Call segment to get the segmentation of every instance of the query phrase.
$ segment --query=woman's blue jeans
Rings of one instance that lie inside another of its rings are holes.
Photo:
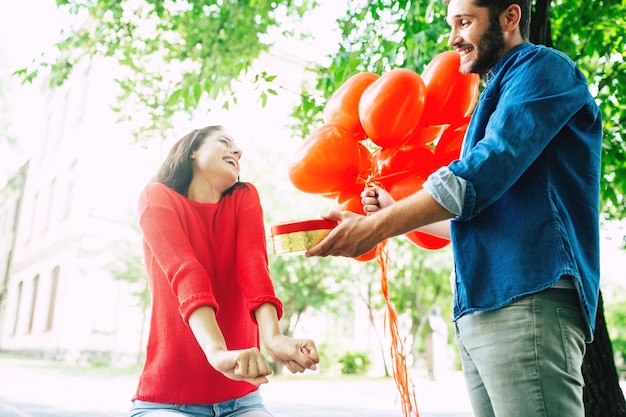
[[[243,397],[211,405],[189,405],[158,403],[139,401],[134,401],[131,411],[130,417],[141,417],[145,416],[154,417],[184,417],[182,416],[194,417],[272,417],[272,414],[268,412],[263,404],[262,398],[258,390]]]
[[[457,340],[460,351],[463,369],[471,403],[476,417],[584,417],[582,363],[586,347],[584,339],[584,324],[580,305],[576,291],[572,289],[548,289],[541,292],[526,296],[511,304],[495,310],[477,312],[461,317],[455,324]]]

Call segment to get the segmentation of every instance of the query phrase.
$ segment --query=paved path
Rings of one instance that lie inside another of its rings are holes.
[[[129,407],[129,399],[135,389],[136,374],[118,374],[109,372],[60,367],[40,362],[0,359],[0,417],[127,417]],[[272,377],[271,382],[261,388],[268,409],[277,417],[402,417],[401,407],[396,402],[397,390],[392,378],[358,378],[352,377],[326,378],[312,374]],[[433,382],[420,378],[413,379],[420,417],[472,417],[462,377],[457,373],[451,373],[440,381]]]

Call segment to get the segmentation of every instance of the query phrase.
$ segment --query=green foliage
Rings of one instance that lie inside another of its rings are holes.
[[[130,293],[135,299],[142,312],[147,312],[151,302],[151,297],[142,254],[140,246],[122,242],[119,242],[113,250],[116,258],[106,267],[115,280],[125,282],[130,286]]]
[[[304,141],[312,131],[323,123],[323,111],[325,102],[320,95],[307,90],[304,87],[300,93],[300,103],[293,108],[291,115],[292,122],[290,128],[294,134],[293,136]]]
[[[626,190],[626,146],[625,142],[626,115],[626,4],[621,0],[563,0],[551,2],[549,13],[554,47],[568,54],[586,74],[603,115],[604,129],[602,180],[602,210],[607,218],[623,218],[626,208],[624,197]],[[447,49],[447,26],[445,22],[445,9],[440,0],[406,0],[402,1],[381,0],[365,2],[350,1],[347,15],[338,20],[344,37],[340,49],[332,58],[332,62],[328,68],[317,68],[318,82],[316,86],[318,91],[310,96],[302,95],[307,113],[293,113],[302,120],[319,121],[313,113],[323,111],[324,100],[310,98],[322,96],[326,99],[344,82],[351,76],[360,71],[373,71],[381,74],[395,67],[405,67],[421,72],[426,64],[437,54]]]
[[[351,375],[360,375],[366,373],[369,368],[371,362],[369,356],[367,352],[346,352],[338,360],[341,365],[341,373]]]
[[[621,219],[626,213],[624,195],[626,191],[626,131],[626,3],[621,0],[568,0],[566,1],[552,1],[551,6],[551,23],[554,47],[566,53],[574,60],[587,76],[602,112],[604,132],[602,178],[601,191],[603,212],[608,219]]]
[[[452,262],[450,247],[435,251],[428,251],[417,247],[407,239],[398,238],[393,249],[393,263],[389,266],[390,280],[393,289],[390,293],[390,298],[400,311],[416,311],[416,316],[424,316],[433,305],[449,304],[452,297],[451,288],[449,280]]]
[[[302,256],[275,256],[270,259],[270,272],[278,298],[283,301],[284,314],[281,323],[283,334],[292,335],[302,315],[308,311],[324,311],[336,313],[349,307],[350,294],[346,289],[346,281],[353,279],[348,269],[350,260],[341,260],[330,258],[309,258]]]
[[[446,45],[448,28],[445,23],[445,10],[440,0],[397,1],[393,0],[384,0],[363,2],[352,0],[348,2],[347,14],[337,20],[343,40],[338,51],[332,58],[331,64],[327,67],[318,66],[312,69],[317,75],[316,91],[302,93],[302,105],[294,110],[293,117],[307,124],[296,124],[299,136],[305,137],[322,122],[322,113],[325,102],[341,84],[358,72],[369,71],[381,74],[398,67],[408,68],[420,73],[435,55],[448,48]]]
[[[442,311],[442,316],[450,325],[452,314],[452,291],[449,279],[452,265],[451,250],[450,246],[436,251],[428,251],[416,246],[407,239],[399,238],[394,241],[391,249],[393,262],[389,266],[389,293],[390,299],[397,313],[408,318],[410,327],[405,333],[412,336],[405,344],[406,351],[418,356],[423,349],[425,332],[423,330],[427,323],[428,315],[435,305]]]
[[[418,247],[403,237],[397,237],[388,241],[389,261],[387,265],[387,276],[389,300],[401,321],[401,335],[406,353],[418,356],[423,350],[425,333],[424,330],[430,309],[437,305],[448,323],[452,316],[452,292],[449,279],[452,262],[451,259],[450,246],[436,251],[429,251]],[[386,310],[386,304],[381,288],[381,273],[379,265],[374,261],[358,263],[358,279],[352,282],[353,288],[351,292],[357,295],[368,309],[370,316],[370,324],[374,327],[382,341],[382,335],[387,334],[389,329],[377,329],[375,317],[380,317]]]
[[[236,101],[231,82],[248,72],[253,61],[271,46],[267,35],[287,19],[300,19],[307,10],[317,5],[316,0],[242,1],[187,0],[178,3],[159,0],[125,1],[111,0],[82,1],[78,0],[57,0],[57,5],[76,15],[88,15],[87,23],[71,33],[57,45],[61,53],[58,58],[51,58],[32,69],[18,71],[25,81],[32,81],[42,68],[50,70],[49,85],[62,85],[79,61],[99,56],[113,59],[126,69],[125,75],[117,80],[122,90],[119,100],[128,107],[123,116],[130,119],[138,111],[148,110],[149,119],[140,131],[163,132],[169,127],[173,115],[181,111],[190,113],[199,108],[203,100],[220,101],[222,106],[227,107]],[[259,82],[259,101],[264,104],[268,96],[277,93],[271,85],[272,75],[262,73],[253,75]]]
[[[49,71],[48,83],[53,86],[62,84],[80,60],[103,56],[118,61],[127,71],[118,81],[122,89],[118,110],[124,105],[123,117],[128,119],[147,112],[148,119],[138,133],[166,134],[174,114],[194,111],[210,102],[227,107],[237,102],[232,86],[233,81],[247,74],[253,61],[270,47],[269,34],[282,32],[293,36],[299,18],[318,4],[316,0],[282,1],[252,0],[242,1],[188,0],[181,2],[165,2],[161,0],[124,1],[102,0],[57,0],[57,5],[77,15],[90,17],[84,25],[68,34],[58,45],[59,55],[37,63],[33,68],[16,71],[25,82],[33,81],[41,70]],[[440,0],[348,0],[345,14],[337,20],[342,37],[338,51],[330,57],[330,65],[310,68],[317,80],[313,91],[302,90],[300,104],[292,110],[294,136],[302,139],[323,122],[322,113],[325,101],[348,78],[360,71],[373,71],[381,74],[395,67],[405,67],[420,72],[435,55],[447,49],[446,9]],[[553,0],[548,11],[554,46],[571,56],[588,77],[603,114],[604,134],[602,185],[602,208],[607,218],[622,218],[625,212],[626,170],[625,119],[626,107],[626,3],[622,0]],[[251,76],[257,82],[260,106],[279,91],[273,82],[273,75],[262,71]]]
[[[3,79],[0,79],[0,152],[4,153],[8,150],[14,150],[17,146],[17,140],[10,132],[11,121],[10,117],[9,106],[7,100],[7,96],[12,87],[11,82],[7,82]],[[2,61],[0,58],[0,65],[2,65]]]

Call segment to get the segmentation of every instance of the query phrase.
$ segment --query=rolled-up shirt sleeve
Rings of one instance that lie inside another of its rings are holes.
[[[467,182],[462,178],[457,176],[446,166],[445,166],[432,173],[424,183],[423,188],[443,207],[451,213],[458,216],[462,215],[467,186]]]

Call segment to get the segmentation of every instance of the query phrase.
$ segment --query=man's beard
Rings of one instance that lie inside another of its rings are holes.
[[[500,27],[499,22],[495,21],[491,21],[488,29],[481,37],[477,46],[478,55],[475,61],[471,66],[469,72],[474,73],[483,74],[489,71],[502,57],[502,53],[505,46],[504,36]]]

